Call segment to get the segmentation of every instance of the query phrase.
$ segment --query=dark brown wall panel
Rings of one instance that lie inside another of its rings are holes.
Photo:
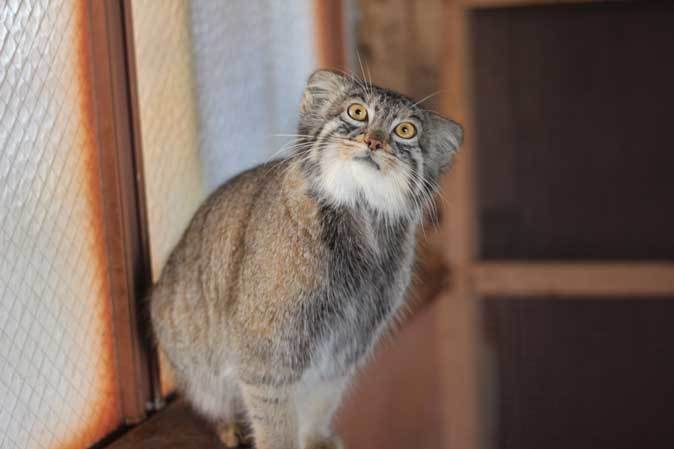
[[[472,13],[472,42],[474,54],[474,84],[479,196],[482,242],[481,255],[486,258],[543,259],[547,258],[674,259],[674,208],[672,204],[674,193],[674,138],[671,109],[674,102],[674,4],[637,2],[625,4],[609,2],[605,4],[483,10]]]
[[[499,449],[638,448],[661,449],[674,447],[674,429],[670,419],[674,414],[674,350],[671,343],[674,339],[674,329],[671,318],[674,314],[674,297],[663,300],[639,299],[635,300],[533,299],[520,300],[499,298],[486,301],[484,306],[489,344],[495,356],[497,387],[497,440],[494,447]]]

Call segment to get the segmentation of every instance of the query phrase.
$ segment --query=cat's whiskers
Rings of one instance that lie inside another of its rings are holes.
[[[363,68],[363,63],[358,50],[356,50],[356,54],[363,77],[366,83],[366,85],[369,85],[369,91],[367,88],[365,89],[368,94],[368,95],[372,96],[373,94],[372,82],[371,77],[368,79]],[[368,74],[369,72],[369,67],[368,69]]]
[[[312,135],[306,134],[273,134],[274,137],[302,137],[306,138],[315,139],[316,137]]]
[[[397,188],[390,192],[393,202],[399,202],[408,201],[410,196],[414,204],[414,208],[410,212],[408,218],[413,219],[416,211],[422,214],[427,211],[431,218],[431,224],[437,225],[438,210],[434,195],[437,194],[442,198],[437,185],[432,183],[404,164],[398,164],[402,171],[393,170],[388,174]],[[267,174],[271,173],[275,170],[283,170],[282,177],[297,163],[302,164],[310,160],[313,152],[325,150],[333,144],[339,144],[345,147],[355,148],[359,146],[351,139],[339,136],[328,136],[320,138],[306,134],[276,134],[280,137],[294,137],[298,140],[285,143],[274,155],[287,152],[282,161],[271,168]],[[398,158],[391,154],[383,152],[378,157],[388,161],[400,162]],[[376,212],[389,228],[391,217],[384,213]],[[426,235],[424,220],[421,220],[422,233]]]
[[[425,211],[429,212],[433,218],[432,224],[437,226],[437,217],[438,215],[436,202],[433,197],[437,190],[430,182],[413,170],[406,167],[405,171],[410,181],[414,183],[416,190],[412,196],[416,206],[422,214]],[[423,220],[421,222],[422,230],[425,234],[425,228]]]
[[[427,209],[430,215],[432,226],[438,226],[439,222],[439,216],[437,207],[437,203],[435,199],[435,195],[437,192],[437,188],[430,191],[424,190],[422,194],[427,205]]]
[[[433,216],[437,216],[437,212],[436,203],[433,197],[433,190],[429,191],[429,190],[425,188],[424,183],[427,183],[427,181],[417,173],[413,173],[413,178],[416,185],[419,190],[419,193],[424,206],[424,209],[430,212]]]
[[[353,74],[353,73],[349,72],[339,69],[335,69],[335,72],[336,71],[343,74],[348,77],[356,84],[366,92],[368,92],[368,89],[365,81],[360,79]]]
[[[416,175],[423,184],[428,189],[427,195],[431,197],[437,195],[440,199],[444,201],[444,197],[440,189],[440,185],[436,182],[432,182],[423,177]],[[433,201],[434,205],[435,203],[434,199]]]
[[[442,93],[443,93],[447,92],[447,89],[442,89],[431,93],[427,95],[414,103],[413,106],[418,106],[422,103]]]
[[[285,155],[280,159],[279,159],[277,164],[272,164],[265,174],[267,176],[282,168],[286,164],[297,156],[303,154],[301,150],[312,147],[315,143],[311,142],[302,142],[292,141],[285,144],[276,152],[271,156],[267,162],[268,163],[272,162],[278,156],[285,152],[289,153]]]
[[[417,185],[417,180],[413,177],[409,176],[409,169],[405,168],[403,171],[407,181],[405,184],[407,192],[407,198],[411,197],[412,202],[413,202],[415,207],[411,209],[408,218],[412,219],[416,218],[416,215],[423,212],[424,208],[424,204],[420,200],[415,193],[415,190],[410,187],[410,181],[416,185]],[[421,224],[422,232],[426,237],[425,229],[422,221]]]
[[[299,140],[299,138],[308,139],[310,138],[313,139],[313,136],[308,135],[296,134],[275,134],[274,137],[294,137],[298,139],[294,140],[290,140],[286,142],[276,151],[268,157],[267,162],[273,161],[275,157],[283,153],[284,151],[288,151],[299,145],[309,142],[303,142]]]
[[[282,177],[292,168],[291,162],[302,164],[310,160],[312,156],[312,152],[307,150],[314,150],[319,151],[324,150],[329,147],[329,144],[336,143],[329,138],[325,138],[323,142],[317,142],[313,141],[309,142],[302,142],[297,144],[292,148],[293,152],[287,156],[279,166],[282,166],[283,170]]]

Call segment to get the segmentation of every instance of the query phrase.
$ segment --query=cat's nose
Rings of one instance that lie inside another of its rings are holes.
[[[364,139],[364,143],[368,146],[371,151],[379,150],[384,148],[384,144],[385,136],[380,133],[375,131],[367,134]]]

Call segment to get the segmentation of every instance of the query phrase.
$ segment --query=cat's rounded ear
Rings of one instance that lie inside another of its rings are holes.
[[[348,78],[332,70],[319,69],[313,72],[308,78],[302,98],[300,111],[303,113],[320,107],[342,93],[347,87],[349,82]]]
[[[452,160],[463,140],[463,129],[458,123],[434,113],[429,112],[429,117],[430,127],[429,132],[424,132],[425,135],[429,136],[429,152],[431,157],[439,169],[446,167]]]

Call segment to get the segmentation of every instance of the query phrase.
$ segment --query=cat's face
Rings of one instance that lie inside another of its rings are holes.
[[[362,204],[381,214],[393,217],[415,217],[430,200],[442,169],[449,164],[462,140],[460,125],[421,108],[408,98],[395,93],[331,71],[320,70],[312,74],[307,83],[302,102],[299,129],[301,143],[298,152],[317,192],[325,199],[336,205],[354,206]]]

